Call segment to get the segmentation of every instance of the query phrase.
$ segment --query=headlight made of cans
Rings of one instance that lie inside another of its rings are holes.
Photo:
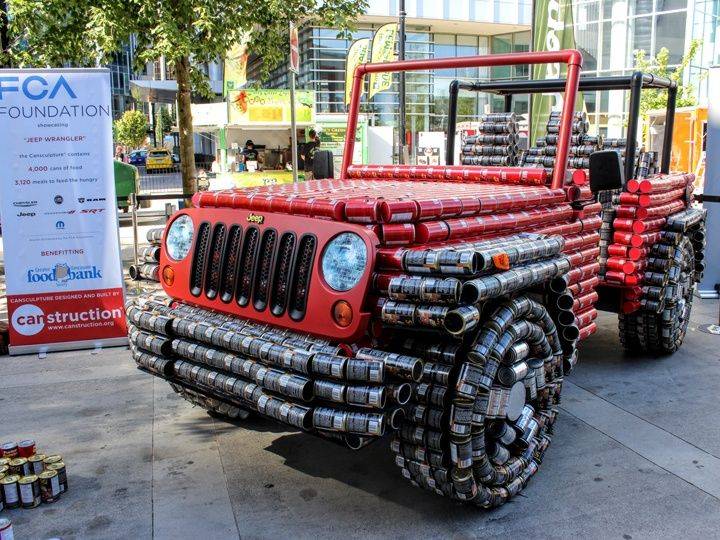
[[[361,237],[354,233],[346,232],[340,234],[331,240],[325,247],[321,260],[321,269],[324,280],[334,291],[345,292],[355,287],[360,281],[367,265],[367,248]]]
[[[182,215],[174,220],[168,230],[165,240],[165,244],[168,256],[175,261],[180,261],[184,259],[190,251],[192,245],[194,234],[194,226],[191,218],[186,215]]]

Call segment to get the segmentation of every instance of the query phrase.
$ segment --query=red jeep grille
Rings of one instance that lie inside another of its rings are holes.
[[[238,264],[240,257],[240,252],[242,237],[242,230],[240,226],[235,225],[230,228],[224,260],[222,267],[221,288],[221,300],[228,304],[233,298],[238,275]]]
[[[202,291],[202,282],[206,264],[207,256],[207,251],[210,233],[210,226],[206,221],[199,226],[195,252],[193,256],[193,264],[190,279],[190,291],[195,296],[199,296]]]
[[[303,235],[298,243],[295,233],[285,232],[278,238],[277,230],[267,229],[261,232],[257,227],[249,227],[243,236],[242,228],[238,225],[227,226],[221,222],[211,226],[205,222],[199,226],[190,275],[190,291],[196,297],[204,293],[209,300],[219,297],[223,302],[228,303],[235,297],[239,306],[246,307],[252,301],[253,307],[260,312],[265,311],[270,303],[271,314],[281,317],[287,310],[294,320],[301,320],[305,314],[317,240],[311,235]]]
[[[227,229],[224,224],[220,223],[215,225],[209,251],[208,263],[208,267],[206,271],[205,286],[205,294],[210,299],[216,298],[218,293],[220,282],[222,267],[223,252],[225,245],[225,241]]]

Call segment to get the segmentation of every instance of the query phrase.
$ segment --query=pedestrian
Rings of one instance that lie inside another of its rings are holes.
[[[309,133],[309,139],[305,144],[303,148],[303,153],[302,157],[304,161],[305,177],[306,180],[313,180],[313,167],[315,154],[320,145],[320,140],[315,130],[311,129]]]

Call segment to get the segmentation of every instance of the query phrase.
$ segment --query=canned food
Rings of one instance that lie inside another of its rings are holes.
[[[40,489],[40,483],[37,475],[29,475],[21,477],[18,482],[20,495],[21,505],[22,507],[27,509],[39,506],[41,502]]]
[[[68,488],[66,469],[64,462],[60,461],[58,462],[54,462],[47,466],[47,469],[53,471],[57,472],[60,488],[60,492],[63,493],[67,492]]]
[[[38,475],[45,469],[44,460],[47,457],[43,454],[36,454],[28,458],[28,462],[29,462],[32,474]]]
[[[17,475],[22,477],[31,474],[31,469],[27,459],[25,458],[15,458],[10,461],[9,468],[11,475]]]
[[[61,494],[61,488],[57,471],[51,470],[41,472],[38,476],[40,484],[40,492],[42,503],[47,504],[57,501]]]
[[[14,536],[13,529],[11,521],[7,518],[0,518],[0,540],[14,540]],[[2,504],[0,504],[0,508],[2,508]]]
[[[17,446],[18,448],[18,456],[21,457],[28,458],[36,453],[36,444],[34,440],[27,439],[19,442]]]
[[[19,457],[18,451],[18,447],[17,443],[13,442],[7,442],[0,445],[0,457],[12,459]]]
[[[2,488],[2,497],[6,508],[9,509],[19,508],[20,504],[19,483],[20,477],[16,475],[10,475],[0,479],[0,488]]]

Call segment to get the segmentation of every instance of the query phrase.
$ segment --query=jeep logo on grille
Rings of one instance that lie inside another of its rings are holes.
[[[264,220],[264,216],[251,213],[247,216],[247,221],[251,223],[262,224],[263,224]]]

